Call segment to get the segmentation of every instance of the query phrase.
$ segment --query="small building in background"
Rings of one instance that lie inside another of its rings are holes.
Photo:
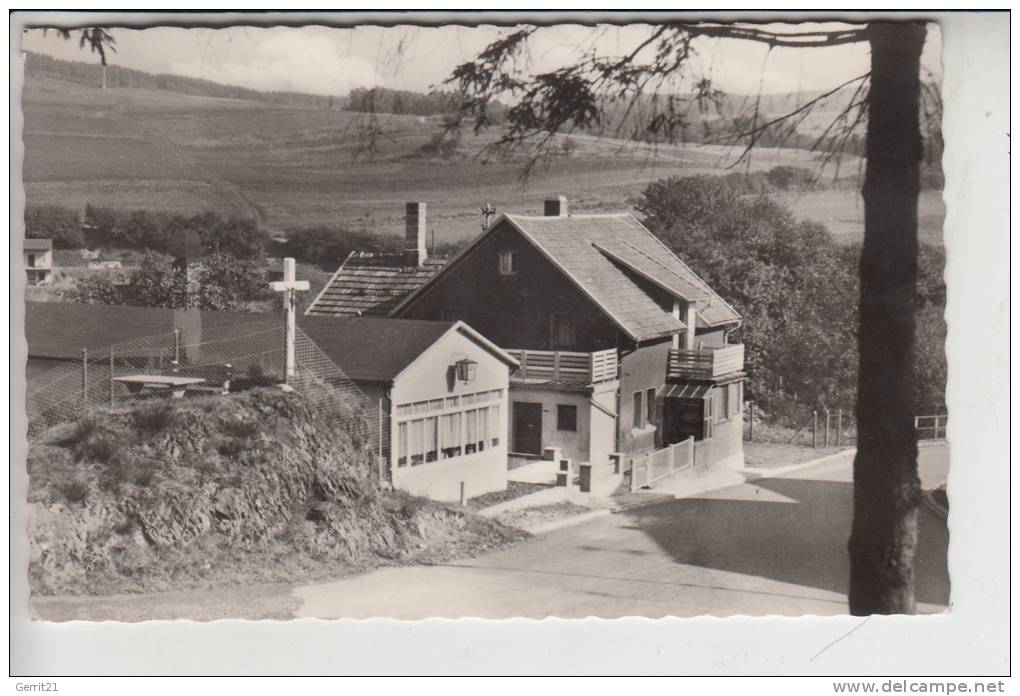
[[[24,239],[24,260],[27,277],[27,284],[32,285],[48,284],[52,279],[53,265],[53,248],[51,239]]]

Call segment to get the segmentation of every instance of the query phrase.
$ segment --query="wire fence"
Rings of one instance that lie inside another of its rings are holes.
[[[277,317],[230,323],[218,322],[214,317],[196,318],[193,329],[187,326],[95,350],[83,350],[77,359],[39,361],[30,367],[26,404],[29,439],[33,439],[54,425],[80,419],[92,409],[117,406],[140,400],[228,393],[284,383],[285,359],[285,338],[283,318]],[[380,409],[307,334],[298,328],[295,338],[295,373],[286,382],[309,401],[331,422],[380,456],[388,452],[388,430],[378,416]]]
[[[857,424],[852,409],[829,408],[813,409],[807,416],[800,418],[796,426],[784,428],[765,423],[759,418],[754,402],[745,402],[744,407],[744,432],[746,440],[798,445],[817,448],[848,447],[857,445]],[[915,416],[915,429],[919,441],[938,440],[945,439],[949,416],[945,414]]]

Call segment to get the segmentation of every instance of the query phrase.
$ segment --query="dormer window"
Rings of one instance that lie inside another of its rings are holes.
[[[499,252],[499,271],[500,275],[516,275],[518,269],[517,252],[508,250]]]

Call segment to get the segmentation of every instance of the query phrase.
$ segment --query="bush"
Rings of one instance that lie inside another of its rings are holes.
[[[85,247],[85,240],[82,234],[78,211],[58,206],[47,205],[27,208],[25,216],[25,238],[48,238],[53,240],[54,247],[60,249],[79,249]]]
[[[163,401],[141,406],[133,412],[131,417],[136,428],[142,433],[150,436],[171,427],[176,421],[176,412],[170,402]]]
[[[87,414],[74,423],[68,430],[57,435],[53,440],[53,444],[64,447],[70,448],[75,446],[89,438],[98,429],[98,422],[92,414]]]
[[[79,459],[98,463],[111,464],[115,463],[123,450],[124,444],[114,433],[104,429],[97,429],[77,445],[75,449]]]
[[[395,253],[401,251],[402,238],[392,237],[383,237],[369,232],[353,230],[343,225],[321,225],[317,226],[290,229],[287,233],[287,241],[283,246],[283,254],[308,263],[314,263],[333,271],[353,251],[388,253]]]

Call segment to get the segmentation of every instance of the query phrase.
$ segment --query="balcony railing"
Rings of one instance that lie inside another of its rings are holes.
[[[744,366],[744,346],[740,344],[732,344],[726,346],[710,348],[703,348],[699,350],[670,350],[668,361],[668,370],[667,374],[669,379],[714,379],[733,373],[742,371]]]
[[[618,355],[615,349],[590,352],[547,351],[524,349],[507,349],[507,352],[520,362],[520,368],[513,374],[513,379],[519,381],[554,382],[587,385],[618,379]]]

